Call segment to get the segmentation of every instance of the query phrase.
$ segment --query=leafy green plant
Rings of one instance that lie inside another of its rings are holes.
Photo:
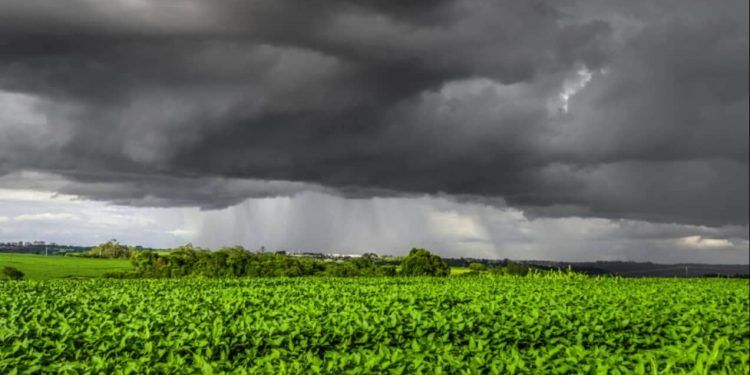
[[[420,277],[364,278],[217,278],[61,280],[0,283],[0,373],[283,373],[288,374],[333,373],[556,374],[579,373],[713,373],[748,374],[750,349],[750,287],[746,281],[731,279],[651,279],[591,278],[565,272],[547,272],[521,276],[449,278]]]

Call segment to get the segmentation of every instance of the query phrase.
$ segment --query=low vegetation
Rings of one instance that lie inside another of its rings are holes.
[[[401,263],[400,274],[406,276],[446,276],[450,275],[450,266],[438,256],[429,252],[425,249],[415,249],[417,248],[411,250]]]
[[[128,259],[138,251],[134,247],[130,247],[119,243],[118,241],[114,239],[96,246],[92,248],[88,251],[82,254],[82,256],[89,257],[116,259]]]
[[[25,275],[23,272],[13,267],[5,266],[2,273],[7,279],[14,280],[22,280]]]
[[[250,252],[241,247],[223,248],[216,251],[212,251],[187,245],[165,254],[147,251],[134,253],[131,258],[134,268],[132,272],[106,275],[112,277],[132,277],[165,278],[198,276],[203,277],[287,277],[310,276],[339,276],[343,277],[362,276],[391,276],[396,274],[396,266],[378,264],[378,257],[374,254],[365,254],[361,257],[339,262],[328,262],[309,258],[271,253]]]
[[[747,281],[728,279],[644,279],[594,278],[564,273],[532,274],[527,277],[373,278],[265,278],[122,280],[72,280],[0,282],[0,373],[269,373],[429,373],[433,374],[596,373],[713,373],[747,374],[750,345],[749,287]]]
[[[425,249],[412,249],[406,257],[382,257],[372,253],[366,253],[359,257],[335,258],[305,255],[300,256],[280,253],[252,252],[240,247],[227,247],[214,251],[190,245],[156,251],[122,245],[114,239],[82,253],[63,256],[47,256],[32,254],[0,253],[0,266],[13,267],[25,274],[27,279],[86,278],[98,277],[117,278],[237,277],[288,277],[313,276],[358,277],[387,276],[473,276],[494,274],[513,275],[526,275],[530,273],[549,272],[547,270],[506,260],[490,266],[475,262],[465,267],[451,267],[437,255]],[[6,279],[16,277],[5,275]]]
[[[452,268],[437,255],[431,253],[425,249],[412,249],[406,257],[384,259],[373,253],[367,253],[355,258],[332,260],[272,253],[252,252],[238,246],[211,251],[207,249],[186,245],[164,253],[149,251],[132,251],[130,259],[134,267],[132,271],[107,273],[105,277],[116,278],[164,278],[187,277],[282,277],[317,276],[354,277],[389,276],[449,276]],[[532,268],[528,266],[507,262],[503,264],[489,269],[489,273],[523,275],[528,274]],[[485,266],[479,264],[483,268],[471,267],[465,276],[477,275],[488,270]]]
[[[11,267],[19,270],[24,273],[24,279],[35,280],[42,280],[68,278],[101,278],[105,273],[120,272],[127,272],[133,269],[130,261],[125,259],[104,259],[86,258],[75,256],[48,256],[33,254],[24,254],[0,253],[0,268],[5,267]]]

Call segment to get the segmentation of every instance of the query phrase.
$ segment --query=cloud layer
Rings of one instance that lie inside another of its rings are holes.
[[[41,239],[54,242],[93,245],[115,238],[125,243],[156,247],[172,247],[188,243],[211,247],[242,245],[250,249],[309,251],[351,254],[375,251],[380,254],[402,255],[414,246],[426,247],[442,256],[577,261],[606,260],[650,261],[654,262],[749,263],[747,226],[713,227],[592,218],[541,218],[530,220],[519,210],[476,203],[461,202],[445,197],[349,199],[316,192],[302,192],[294,196],[254,198],[224,209],[202,210],[195,208],[155,208],[124,206],[79,199],[75,196],[16,189],[0,189],[0,241],[27,241]]]
[[[13,177],[26,170],[39,171],[37,178],[26,178],[24,184],[51,188],[38,180],[50,172],[62,177],[54,191],[129,205],[227,207],[251,197],[287,196],[307,191],[354,197],[442,194],[474,202],[501,202],[532,217],[594,217],[716,226],[748,224],[748,2],[648,1],[417,1],[390,3],[371,1],[173,1],[11,0],[0,3],[0,174]],[[685,243],[707,243],[696,238]]]

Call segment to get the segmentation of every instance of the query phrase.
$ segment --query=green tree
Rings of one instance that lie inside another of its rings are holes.
[[[532,268],[531,266],[510,261],[505,260],[505,266],[499,266],[491,268],[490,271],[491,273],[501,275],[513,275],[524,276],[528,275]]]
[[[365,269],[374,268],[378,259],[378,255],[373,253],[364,253],[360,257],[352,259],[351,262],[354,267],[358,269]]]
[[[529,272],[531,268],[528,265],[511,262],[510,261],[506,267],[506,273],[511,275],[515,275],[526,276]]]
[[[139,252],[136,252],[130,260],[135,269],[135,273],[143,277],[157,277],[162,276],[157,273],[156,268],[157,261],[160,257],[158,254],[152,251],[143,251]]]
[[[326,269],[323,274],[324,276],[347,277],[351,277],[362,276],[362,271],[356,267],[354,265],[352,262],[331,262],[326,265]]]
[[[431,253],[425,249],[420,249],[414,248],[410,251],[409,255],[404,258],[401,264],[401,274],[407,276],[448,276],[450,273],[450,266],[437,255]]]
[[[468,267],[469,269],[474,272],[479,272],[484,271],[486,270],[486,266],[484,264],[476,262],[473,262],[468,265]]]
[[[112,239],[93,248],[86,254],[91,257],[110,258],[119,258],[126,259],[130,257],[134,251],[129,247],[119,243],[116,239]]]
[[[25,275],[23,272],[13,267],[7,266],[6,265],[3,269],[3,273],[8,279],[15,280],[22,280]]]
[[[375,270],[375,275],[378,276],[397,276],[396,267],[397,266],[386,265],[382,265],[384,266],[378,266]]]

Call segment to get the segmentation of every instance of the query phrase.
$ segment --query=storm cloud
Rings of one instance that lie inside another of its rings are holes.
[[[310,191],[349,198],[431,196],[518,209],[530,218],[592,217],[719,227],[748,224],[748,3],[744,1],[705,2],[701,1],[403,1],[179,1],[7,0],[0,3],[0,173],[6,186],[13,183],[127,205],[224,208],[254,197],[288,196]],[[39,182],[52,174],[61,178],[53,184]]]

